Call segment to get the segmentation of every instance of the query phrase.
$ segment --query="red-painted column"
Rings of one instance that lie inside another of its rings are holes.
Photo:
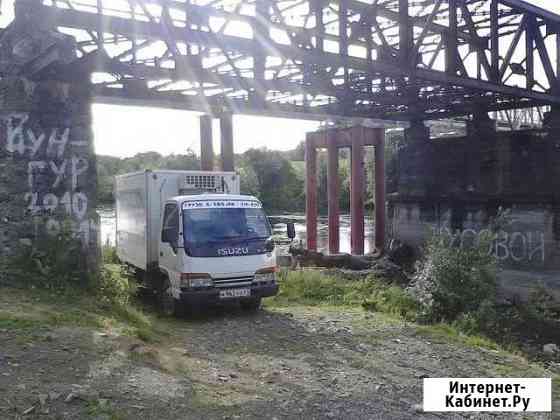
[[[307,241],[307,249],[312,250],[317,250],[317,166],[317,154],[315,146],[310,136],[306,139],[305,148],[306,174],[306,219]]]
[[[377,140],[375,148],[375,246],[378,251],[383,251],[385,244],[386,220],[386,200],[385,177],[385,135],[383,127],[375,130],[375,133]]]
[[[330,255],[339,253],[339,245],[340,241],[339,236],[339,188],[338,165],[338,159],[337,134],[336,130],[327,130],[324,135],[326,135],[328,156],[327,177],[328,207],[328,228],[329,250]]]
[[[354,127],[352,131],[351,162],[351,200],[350,204],[351,220],[351,253],[355,255],[363,255],[364,251],[364,164],[363,127]]]

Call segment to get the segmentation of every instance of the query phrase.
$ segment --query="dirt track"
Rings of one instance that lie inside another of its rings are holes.
[[[523,359],[498,351],[472,347],[458,341],[428,336],[417,326],[359,310],[297,306],[266,309],[257,314],[249,315],[233,309],[207,314],[197,320],[178,320],[154,318],[157,330],[168,332],[156,343],[148,344],[124,335],[117,329],[98,329],[70,326],[36,328],[15,322],[0,330],[0,418],[77,419],[89,418],[126,419],[368,419],[447,418],[553,418],[550,414],[522,416],[459,415],[451,416],[420,413],[422,377],[525,376],[542,376],[550,374],[526,363]]]

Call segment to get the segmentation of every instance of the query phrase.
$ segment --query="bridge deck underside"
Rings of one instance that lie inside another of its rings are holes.
[[[42,27],[53,27],[75,38],[78,63],[93,73],[96,95],[107,100],[133,100],[216,113],[225,108],[235,112],[267,112],[373,118],[394,120],[435,119],[471,114],[480,110],[494,111],[560,104],[558,88],[560,37],[560,17],[517,0],[344,0],[57,0],[42,0],[43,7],[33,2],[31,17],[20,11],[15,21],[27,19]],[[23,5],[30,0],[16,0]]]

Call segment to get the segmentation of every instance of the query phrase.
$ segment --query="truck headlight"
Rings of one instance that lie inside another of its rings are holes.
[[[190,288],[197,288],[210,287],[214,284],[210,275],[206,273],[181,273],[181,287]]]
[[[271,268],[267,268],[259,270],[255,273],[254,281],[256,282],[260,282],[273,283],[276,281],[276,273],[279,269],[276,267],[269,267]]]

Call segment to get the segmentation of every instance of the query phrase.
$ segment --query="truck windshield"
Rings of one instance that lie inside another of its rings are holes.
[[[237,255],[249,255],[265,253],[265,242],[271,235],[271,229],[266,216],[261,208],[203,208],[199,209],[189,209],[183,211],[185,250],[189,255],[203,257]]]

